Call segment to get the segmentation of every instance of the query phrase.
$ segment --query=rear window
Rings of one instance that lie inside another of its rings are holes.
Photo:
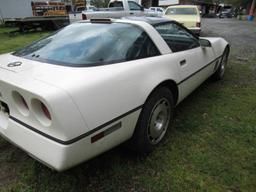
[[[159,55],[160,53],[146,33],[141,29],[130,24],[114,23],[110,24],[88,23],[75,23],[64,28],[56,33],[34,43],[14,53],[14,55],[45,62],[55,64],[71,66],[87,66],[109,64],[137,59]]]
[[[119,1],[114,1],[116,2],[111,2],[109,5],[110,8],[115,7],[123,8],[123,2]]]
[[[197,13],[197,12],[196,8],[171,8],[167,9],[167,10],[165,14],[168,15],[196,15]]]

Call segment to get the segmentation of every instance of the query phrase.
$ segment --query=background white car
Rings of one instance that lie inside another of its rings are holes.
[[[223,38],[204,38],[200,39],[178,23],[161,18],[134,18],[121,20],[101,19],[81,22],[70,25],[59,31],[14,53],[0,55],[0,134],[5,138],[21,148],[46,165],[59,171],[67,169],[93,157],[127,140],[134,149],[141,152],[150,152],[162,141],[171,123],[175,107],[190,93],[205,80],[213,75],[215,79],[221,79],[224,74],[229,51],[229,44]]]
[[[164,12],[164,9],[161,7],[150,7],[149,10],[150,11],[157,13],[157,16],[163,16]]]

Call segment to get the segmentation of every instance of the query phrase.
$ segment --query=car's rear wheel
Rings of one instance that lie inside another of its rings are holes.
[[[172,122],[174,109],[173,98],[172,92],[166,87],[160,87],[154,91],[149,97],[144,105],[137,123],[136,128],[130,143],[132,146],[132,148],[139,152],[146,153],[150,152],[157,146],[162,142],[171,123]]]
[[[228,55],[229,53],[227,47],[224,52],[220,63],[218,68],[214,74],[213,75],[213,79],[215,80],[219,80],[223,79],[225,72],[228,60]]]

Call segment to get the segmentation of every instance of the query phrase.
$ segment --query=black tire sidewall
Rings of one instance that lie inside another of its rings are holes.
[[[228,51],[226,48],[222,56],[221,61],[217,70],[213,75],[213,79],[216,81],[223,79],[224,75],[225,75],[225,70],[223,76],[222,74],[221,76],[221,68],[223,60],[224,58],[225,60],[225,56],[227,61],[228,57]],[[226,68],[227,62],[225,65],[225,69],[226,71]]]
[[[135,150],[140,152],[147,153],[148,153],[154,150],[154,148],[158,146],[165,139],[166,133],[171,124],[172,124],[174,111],[174,105],[172,92],[166,87],[162,87],[158,88],[150,94],[144,105],[138,120],[133,137],[133,144],[134,142],[136,148]],[[153,109],[156,103],[163,98],[167,99],[169,101],[170,105],[170,117],[169,124],[166,131],[164,136],[163,137],[157,144],[153,144],[149,141],[148,136],[148,124],[150,120],[150,116]]]

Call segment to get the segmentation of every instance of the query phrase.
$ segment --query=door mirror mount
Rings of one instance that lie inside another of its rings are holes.
[[[203,48],[208,47],[212,47],[211,42],[209,40],[205,39],[199,39],[200,46]]]

